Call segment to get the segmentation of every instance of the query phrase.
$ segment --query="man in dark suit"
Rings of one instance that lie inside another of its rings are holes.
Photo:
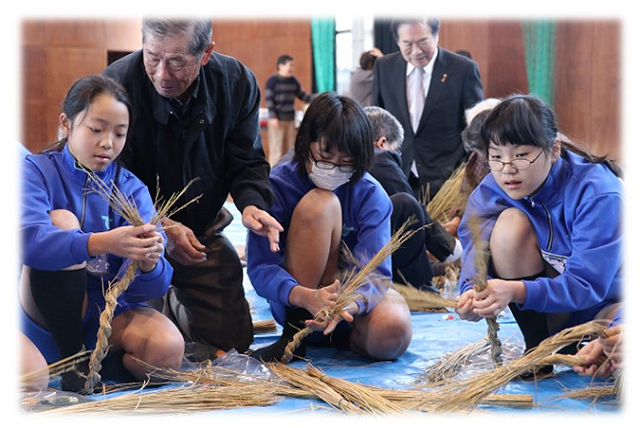
[[[461,138],[461,131],[466,127],[464,111],[484,99],[482,85],[477,64],[468,58],[438,47],[439,23],[438,19],[392,20],[391,31],[401,51],[383,56],[375,62],[373,92],[374,104],[386,109],[399,120],[405,130],[405,140],[402,147],[403,171],[409,179],[416,197],[421,199],[428,189],[428,197],[432,198],[454,171],[467,157]],[[412,125],[412,114],[416,119]],[[414,76],[418,76],[414,85]],[[408,91],[412,87],[417,89]]]

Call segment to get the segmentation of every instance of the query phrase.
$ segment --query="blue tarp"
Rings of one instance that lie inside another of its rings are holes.
[[[341,378],[353,382],[393,389],[408,389],[414,387],[416,381],[426,368],[448,353],[456,351],[483,338],[487,332],[487,325],[483,322],[473,323],[461,320],[455,313],[416,313],[412,313],[413,337],[410,347],[402,357],[392,362],[379,362],[368,360],[348,351],[329,348],[307,347],[307,357],[312,364],[329,376]],[[592,385],[593,379],[578,376],[568,367],[556,367],[554,377],[535,381],[513,381],[496,392],[503,394],[530,394],[536,404],[530,409],[518,409],[481,405],[477,408],[491,415],[556,415],[572,416],[600,414],[613,415],[622,413],[622,406],[610,400],[584,401],[562,397],[568,390],[585,388]],[[287,415],[303,415],[308,412],[330,416],[337,413],[319,400],[286,398],[271,406],[243,408],[206,412],[222,417],[251,417]],[[507,313],[498,318],[500,327],[499,336],[503,343],[505,361],[521,355],[524,347],[521,334],[512,316]],[[258,296],[245,275],[245,289],[254,321],[273,319],[266,301]],[[234,221],[225,232],[236,246],[245,245],[246,234],[237,211],[231,204],[226,206],[234,215]],[[257,334],[251,348],[255,349],[275,341],[279,336],[281,330],[278,326],[278,332]],[[471,372],[490,368],[488,362],[483,363],[481,358],[467,369]],[[290,363],[293,368],[306,369],[307,361],[297,360]],[[98,400],[110,397],[97,395],[90,398]]]

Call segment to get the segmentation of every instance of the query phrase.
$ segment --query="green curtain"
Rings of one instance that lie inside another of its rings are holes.
[[[537,95],[547,102],[549,105],[553,106],[554,98],[554,75],[556,43],[556,25],[554,22],[543,20],[537,21],[525,21],[521,23],[523,38],[529,92]]]
[[[311,29],[313,52],[314,69],[317,92],[335,91],[335,22],[333,18],[311,18]]]

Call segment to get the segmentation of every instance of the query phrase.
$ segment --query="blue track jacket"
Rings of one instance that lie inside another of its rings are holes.
[[[288,161],[274,168],[270,176],[271,183],[276,195],[275,202],[269,213],[285,228],[280,238],[280,250],[277,254],[270,251],[268,239],[250,232],[248,237],[247,254],[247,272],[257,293],[268,300],[274,317],[278,323],[284,324],[284,305],[289,306],[289,294],[297,282],[283,267],[284,255],[287,239],[287,235],[293,211],[302,197],[316,187],[306,174],[302,178],[298,175],[296,162]],[[362,265],[366,264],[390,239],[390,218],[392,206],[389,198],[379,183],[366,172],[363,178],[354,183],[342,185],[334,191],[340,201],[342,209],[343,233],[342,239]],[[386,291],[368,283],[360,288],[361,298],[357,300],[360,313],[368,313],[383,298]],[[378,274],[391,279],[391,258],[389,257],[379,266]]]
[[[86,172],[78,168],[73,156],[66,145],[62,150],[27,156],[23,162],[22,217],[21,223],[23,264],[37,269],[54,271],[92,259],[88,252],[87,244],[91,233],[105,231],[128,224],[124,219],[110,208],[108,202],[94,190]],[[163,256],[151,272],[140,273],[119,299],[119,304],[143,302],[162,295],[167,291],[174,270]],[[116,183],[119,190],[134,201],[143,219],[148,222],[156,212],[147,187],[128,170],[121,168]],[[124,274],[129,261],[113,255],[108,255],[109,273],[103,276],[88,275],[88,288],[101,288],[109,281]],[[52,225],[49,212],[57,209],[65,209],[74,213],[81,223],[81,230],[62,230]],[[96,173],[111,189],[117,168],[115,164],[110,164],[106,170]]]

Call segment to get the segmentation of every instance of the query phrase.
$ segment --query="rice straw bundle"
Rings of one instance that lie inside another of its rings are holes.
[[[108,340],[111,334],[111,325],[118,298],[137,277],[139,265],[137,261],[131,261],[122,277],[114,281],[110,282],[104,296],[105,300],[105,308],[100,315],[96,346],[89,360],[89,371],[82,393],[91,394],[100,380],[99,373],[102,367],[101,363],[108,351]],[[112,208],[130,224],[134,226],[139,226],[145,224],[136,206],[134,199],[123,194],[113,182],[111,188],[92,171],[85,169],[96,192],[106,200]],[[178,208],[173,208],[179,199],[195,180],[191,180],[182,191],[173,195],[167,200],[162,200],[158,185],[154,203],[156,213],[149,223],[157,225],[167,218],[199,199],[201,195],[191,200]]]
[[[366,284],[370,282],[375,284],[380,287],[385,287],[384,278],[375,278],[375,272],[380,264],[403,244],[407,240],[421,228],[413,230],[406,230],[408,226],[414,219],[409,219],[392,235],[390,240],[377,252],[371,260],[359,269],[355,268],[349,272],[342,282],[338,291],[336,301],[329,307],[322,308],[315,318],[317,320],[328,320],[340,315],[339,314],[351,303],[358,298],[358,289]],[[305,337],[312,333],[313,329],[306,327],[294,335],[293,340],[288,343],[281,361],[287,363],[291,361],[295,351]]]
[[[622,372],[614,374],[614,382],[606,381],[600,382],[585,388],[571,390],[562,395],[565,398],[569,398],[581,400],[591,400],[595,402],[600,399],[613,399],[615,403],[620,403],[622,398]]]
[[[435,292],[423,291],[412,286],[395,283],[393,286],[406,301],[411,311],[418,312],[424,312],[435,311],[439,309],[453,308],[457,308],[457,300],[447,299]]]
[[[459,373],[463,366],[467,365],[473,357],[486,352],[490,349],[490,345],[487,335],[481,339],[454,352],[445,355],[432,365],[424,369],[422,373],[417,380],[417,384],[426,384],[439,382],[454,376]]]
[[[317,378],[331,387],[347,399],[368,413],[383,414],[401,414],[407,411],[399,405],[388,400],[371,388],[365,385],[361,385],[338,378],[326,376],[323,372],[309,364],[307,371],[310,376]]]
[[[411,411],[436,411],[442,396],[438,391],[397,390],[352,383],[342,379],[327,376],[319,370],[309,364],[306,372],[292,368],[281,363],[271,363],[269,368],[284,380],[309,391],[310,395],[321,399],[337,409],[353,414],[353,407],[344,405],[345,401],[356,407],[358,413],[375,414],[404,414]],[[480,402],[484,404],[523,408],[532,407],[533,401],[531,395],[521,394],[493,394],[485,396]],[[330,392],[309,378],[316,378],[330,387]],[[461,404],[458,410],[466,409],[467,405]],[[340,406],[335,405],[340,402]]]
[[[580,325],[565,329],[541,342],[537,347],[532,349],[526,354],[519,358],[501,366],[473,376],[467,379],[446,381],[442,386],[438,387],[434,390],[442,395],[437,407],[437,411],[447,411],[460,409],[461,404],[471,408],[475,406],[480,400],[518,376],[549,364],[552,358],[559,358],[555,353],[559,350],[568,345],[581,340],[588,336],[608,337],[607,326],[598,321],[592,321]]]
[[[253,329],[255,333],[261,333],[272,332],[277,331],[277,325],[274,319],[269,319],[265,320],[257,321],[253,322]]]
[[[328,404],[333,408],[349,414],[365,414],[365,410],[360,408],[345,398],[338,392],[329,385],[318,378],[314,377],[303,371],[292,368],[282,363],[271,363],[267,365],[270,370],[283,380],[314,395]]]
[[[372,387],[372,389],[386,399],[403,407],[408,410],[427,412],[438,412],[439,401],[443,398],[440,393],[433,391],[411,390],[397,390]],[[533,399],[531,395],[527,394],[489,394],[480,400],[478,404],[500,406],[514,408],[529,408],[533,407]],[[465,410],[469,410],[469,406],[463,403],[459,403],[458,408],[449,409],[448,411]]]
[[[269,406],[282,399],[274,393],[273,389],[259,388],[249,384],[239,384],[231,386],[223,386],[199,384],[194,384],[175,388],[147,391],[141,390],[105,399],[47,411],[46,414],[92,413],[109,411],[114,412],[139,413],[189,413],[254,406]]]
[[[474,288],[476,292],[483,291],[487,286],[487,280],[488,260],[489,256],[486,243],[482,241],[479,230],[479,221],[476,217],[470,220],[470,226],[473,232],[475,255],[475,281]],[[490,318],[485,318],[488,326],[488,337],[490,346],[492,361],[497,365],[502,364],[502,345],[498,335],[499,325],[495,316]]]
[[[465,163],[456,169],[449,178],[445,181],[440,189],[429,202],[425,196],[423,196],[422,204],[425,206],[430,217],[435,221],[442,223],[448,222],[451,218],[450,213],[462,205],[465,201],[462,200],[462,194],[460,190],[464,175]]]

